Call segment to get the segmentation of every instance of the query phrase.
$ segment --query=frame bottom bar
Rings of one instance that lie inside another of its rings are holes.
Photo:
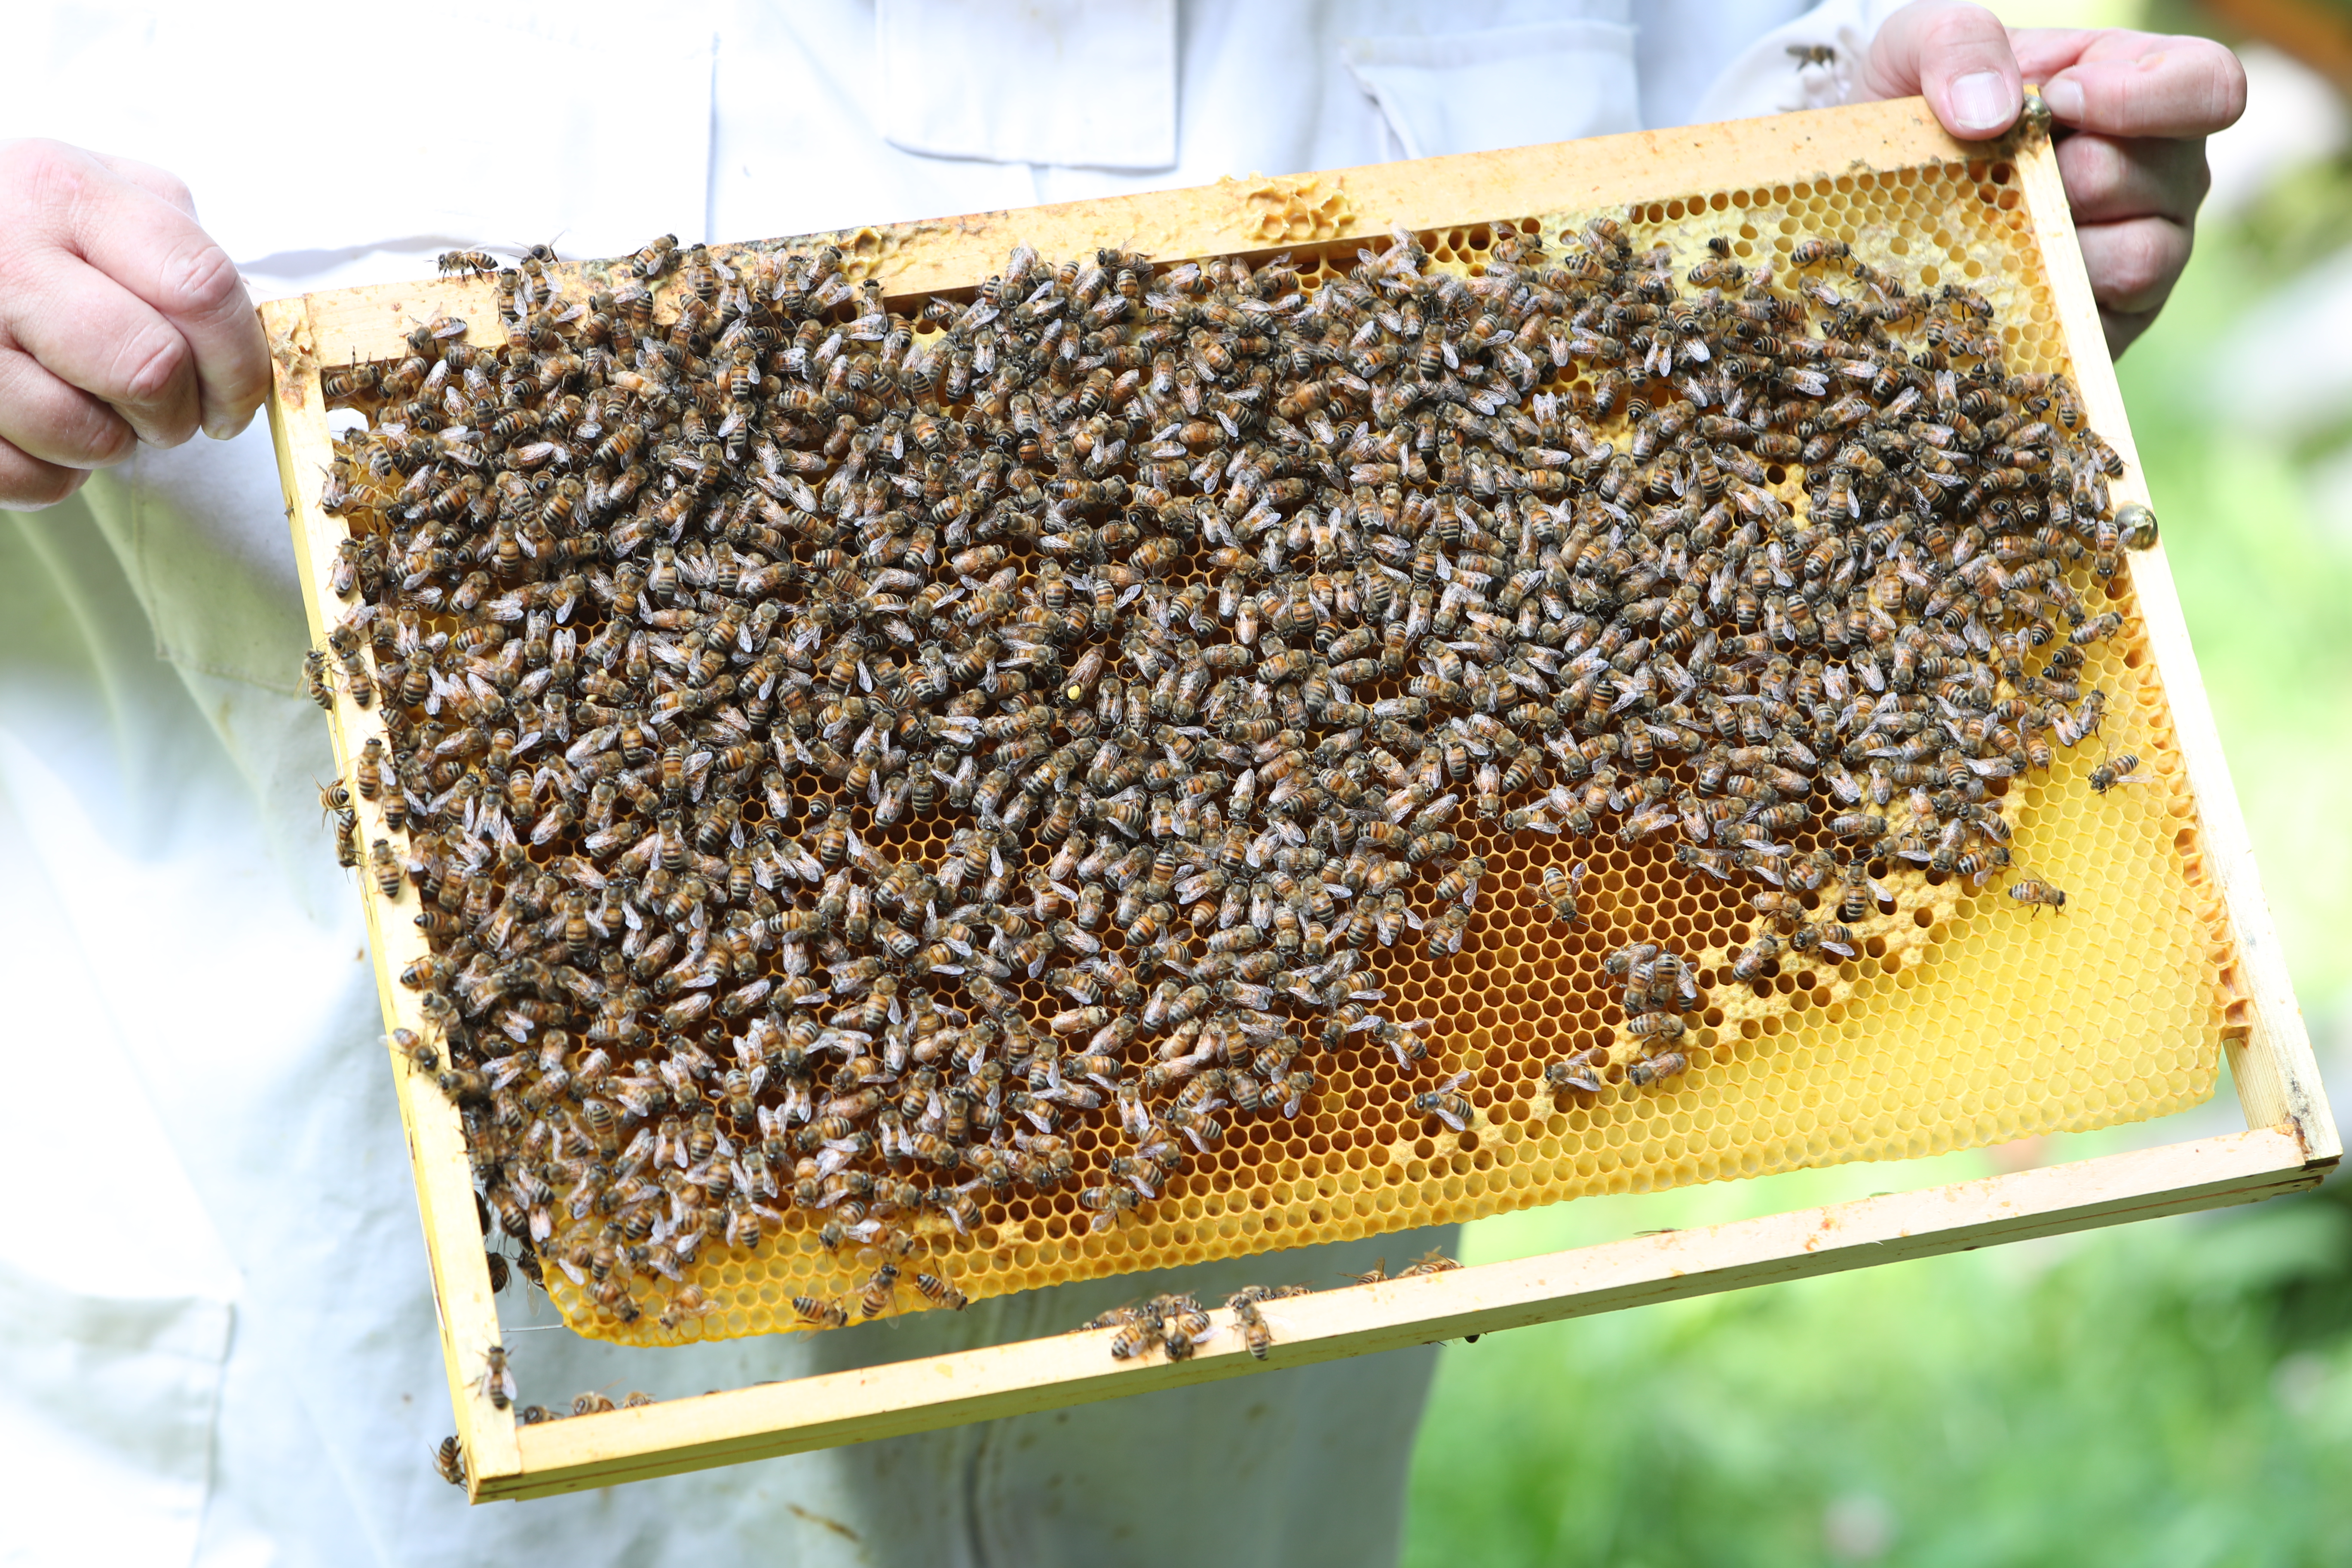
[[[1249,1356],[1226,1311],[1214,1314],[1220,1331],[1185,1363],[1117,1363],[1108,1353],[1111,1330],[1079,1332],[670,1402],[518,1429],[519,1471],[478,1477],[474,1500],[541,1497],[802,1452],[1728,1290],[2183,1213],[2236,1205],[2317,1185],[2336,1162],[2307,1159],[2303,1142],[2285,1131],[2262,1129],[1923,1190],[1598,1245],[1546,1256],[1323,1291],[1281,1302],[1282,1335],[1263,1363]]]

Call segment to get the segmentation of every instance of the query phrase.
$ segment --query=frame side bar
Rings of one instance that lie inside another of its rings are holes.
[[[2249,994],[2252,1018],[2242,1038],[2224,1036],[2232,1074],[2249,1127],[2290,1127],[2315,1164],[2340,1159],[2342,1147],[2260,879],[2251,840],[2165,552],[2160,543],[2146,552],[2127,552],[2134,593],[2171,714]],[[2019,148],[2013,161],[2042,247],[2056,312],[2067,339],[2084,415],[2123,457],[2126,471],[2110,489],[2118,502],[2151,504],[2117,381],[2052,145],[2038,135]]]
[[[2318,1184],[2299,1141],[2284,1131],[2260,1130],[1956,1184],[1612,1243],[1543,1257],[1322,1292],[1270,1305],[1277,1341],[1265,1363],[1250,1358],[1223,1310],[1214,1314],[1221,1331],[1185,1363],[1121,1366],[1107,1353],[1113,1330],[1079,1332],[521,1428],[522,1477],[483,1488],[485,1496],[522,1498],[554,1494],[1062,1406],[1742,1288],[2162,1215],[2243,1204]]]
[[[493,1406],[467,1373],[501,1336],[478,1229],[468,1164],[457,1110],[430,1078],[394,1050],[389,1056],[433,1278],[437,1322],[458,1438],[467,1457],[469,1492],[477,1500],[483,1483],[520,1473],[512,1415]],[[333,444],[317,371],[313,330],[305,300],[267,303],[259,311],[275,365],[268,411],[313,646],[323,647],[330,595],[324,593],[341,531],[319,505]],[[361,889],[379,993],[388,1027],[400,1018],[404,1002],[394,983],[394,966],[425,951],[423,938],[361,873]],[[339,777],[352,777],[352,756],[364,736],[381,731],[381,716],[352,702],[346,686],[338,680],[328,723]],[[354,794],[351,807],[362,816],[361,844],[386,832],[381,806]]]

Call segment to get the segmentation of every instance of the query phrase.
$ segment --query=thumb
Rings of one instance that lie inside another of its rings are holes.
[[[1946,129],[1960,140],[1987,140],[2004,132],[2014,123],[2023,105],[2021,73],[2002,22],[1984,7],[1946,0],[1921,0],[1893,14],[1876,34],[1864,78],[1864,91],[1876,100],[1923,94]]]

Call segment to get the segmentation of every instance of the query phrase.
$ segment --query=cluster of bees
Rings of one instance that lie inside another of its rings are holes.
[[[1603,973],[1624,978],[1620,998],[1625,1036],[1651,1053],[1629,1064],[1625,1079],[1638,1088],[1686,1071],[1689,1058],[1675,1047],[1686,1032],[1688,1016],[1705,1012],[1706,993],[1691,961],[1661,943],[1643,942],[1621,947],[1603,957]],[[1575,1089],[1592,1094],[1601,1093],[1612,1058],[1611,1047],[1596,1045],[1546,1066],[1545,1081],[1555,1090]],[[1778,950],[1777,940],[1768,932],[1738,955],[1733,966],[1734,978],[1750,982],[1762,973],[1761,964]],[[1757,897],[1769,903],[1777,895],[1760,892]]]
[[[1080,1325],[1080,1331],[1117,1328],[1109,1347],[1112,1359],[1125,1361],[1147,1357],[1156,1346],[1171,1362],[1189,1359],[1196,1347],[1215,1336],[1214,1321],[1193,1294],[1179,1292],[1160,1295],[1098,1315]],[[1224,1303],[1250,1354],[1264,1361],[1274,1344],[1274,1333],[1261,1304],[1312,1293],[1309,1285],[1247,1286],[1228,1295]],[[1457,1269],[1462,1265],[1433,1249],[1391,1277],[1383,1262],[1366,1272],[1346,1276],[1353,1285],[1370,1284],[1391,1278],[1414,1278]]]
[[[2083,604],[2079,563],[2104,582],[2151,520],[2108,516],[2115,458],[2059,376],[2008,374],[1989,303],[1960,287],[1920,293],[1822,240],[1749,272],[1719,239],[1687,273],[1601,219],[1555,257],[1537,236],[1506,229],[1476,277],[1442,269],[1410,234],[1311,288],[1286,258],[1156,265],[1114,249],[1055,266],[1023,248],[971,296],[898,313],[833,249],[719,258],[667,237],[567,295],[538,256],[496,276],[503,348],[446,319],[415,328],[399,362],[328,371],[326,393],[366,419],[338,440],[325,505],[349,527],[331,584],[352,606],[310,660],[313,695],[374,708],[384,722],[333,798],[342,857],[414,910],[431,952],[406,971],[427,1027],[405,1047],[457,1103],[484,1201],[534,1276],[551,1263],[623,1321],[709,1310],[688,1273],[704,1248],[746,1249],[795,1224],[870,1268],[861,1292],[794,1303],[816,1325],[888,1311],[903,1289],[960,1305],[942,1273],[911,1268],[1001,1194],[1068,1187],[1098,1229],[1144,1208],[1238,1118],[1298,1116],[1339,1052],[1390,1052],[1410,1078],[1430,1053],[1376,980],[1376,951],[1409,942],[1438,963],[1460,950],[1491,873],[1455,826],[1664,845],[1690,873],[1751,888],[1761,933],[1740,963],[1752,974],[1782,951],[1851,953],[1851,933],[1808,894],[1857,907],[1891,864],[1990,879],[2010,858],[2000,787],[2098,728],[2103,695],[2080,680],[2084,647],[2120,624]],[[1623,1047],[1555,1068],[1569,1089],[1669,1078],[1692,977],[1686,959],[1634,949]],[[1471,1110],[1451,1082],[1414,1103],[1457,1128]],[[1561,920],[1582,919],[1576,876],[1542,887]],[[378,805],[388,833],[362,844],[352,792]]]
[[[1117,1328],[1109,1348],[1114,1360],[1133,1360],[1147,1356],[1154,1347],[1161,1348],[1169,1362],[1189,1359],[1196,1346],[1213,1337],[1216,1330],[1209,1313],[1195,1297],[1188,1293],[1169,1293],[1098,1315],[1080,1325],[1080,1331]],[[1236,1293],[1236,1301],[1246,1298],[1255,1317],[1255,1301],[1262,1297],[1245,1292]],[[1262,1358],[1265,1351],[1253,1342],[1253,1352]],[[1262,1292],[1267,1288],[1252,1288]]]
[[[535,1425],[567,1417],[600,1414],[620,1408],[637,1408],[656,1403],[652,1396],[642,1392],[630,1392],[618,1402],[600,1391],[580,1393],[566,1412],[539,1405],[517,1405],[520,1396],[510,1355],[501,1344],[489,1346],[478,1386],[498,1410],[513,1410],[517,1419],[524,1425]],[[434,1452],[434,1468],[442,1479],[454,1486],[465,1487],[467,1478],[463,1450],[454,1434],[442,1439]]]

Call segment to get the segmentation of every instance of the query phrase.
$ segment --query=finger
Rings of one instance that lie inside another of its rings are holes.
[[[0,348],[0,435],[29,457],[58,466],[87,469],[122,461],[136,448],[138,438],[131,426],[105,403],[53,374],[30,355],[14,348]]]
[[[2193,240],[2188,227],[2165,218],[2152,216],[2079,227],[2078,240],[2095,299],[2104,310],[2126,314],[2152,313],[2160,308],[2188,262]]]
[[[2080,59],[2041,86],[2042,95],[2055,119],[2084,130],[2117,137],[2202,137],[2228,128],[2244,112],[2247,82],[2242,66],[2232,52],[2210,39],[2127,35],[2098,40],[2087,47]]]
[[[23,452],[5,438],[0,438],[0,510],[30,511],[51,506],[73,494],[88,478],[88,471],[44,462]]]
[[[2210,183],[2202,138],[2121,140],[2084,132],[2065,139],[2056,146],[2056,156],[2074,220],[2079,224],[2096,224],[2145,216],[2163,216],[2186,225],[2192,220]]]
[[[76,205],[68,236],[80,254],[176,328],[193,352],[203,427],[222,439],[244,427],[268,387],[269,360],[257,316],[230,258],[184,212],[143,188],[118,179],[94,200]]]
[[[2013,124],[2022,107],[2021,81],[2004,26],[1992,13],[1978,5],[1924,0],[1894,13],[1877,33],[1864,74],[1864,88],[1871,97],[1882,99],[1923,94],[1947,130],[1962,140],[1983,140],[2000,134]]]
[[[57,377],[113,406],[142,440],[160,446],[178,445],[194,432],[200,415],[194,356],[184,333],[105,273],[57,249],[40,251],[29,261],[30,270],[5,307],[7,330],[13,340]]]
[[[193,219],[197,216],[192,195],[185,184],[169,172],[134,159],[100,153],[93,155],[110,171],[163,200]]]
[[[2025,82],[2044,83],[2078,61],[2104,36],[2102,30],[2074,28],[2011,28],[2010,46]]]

